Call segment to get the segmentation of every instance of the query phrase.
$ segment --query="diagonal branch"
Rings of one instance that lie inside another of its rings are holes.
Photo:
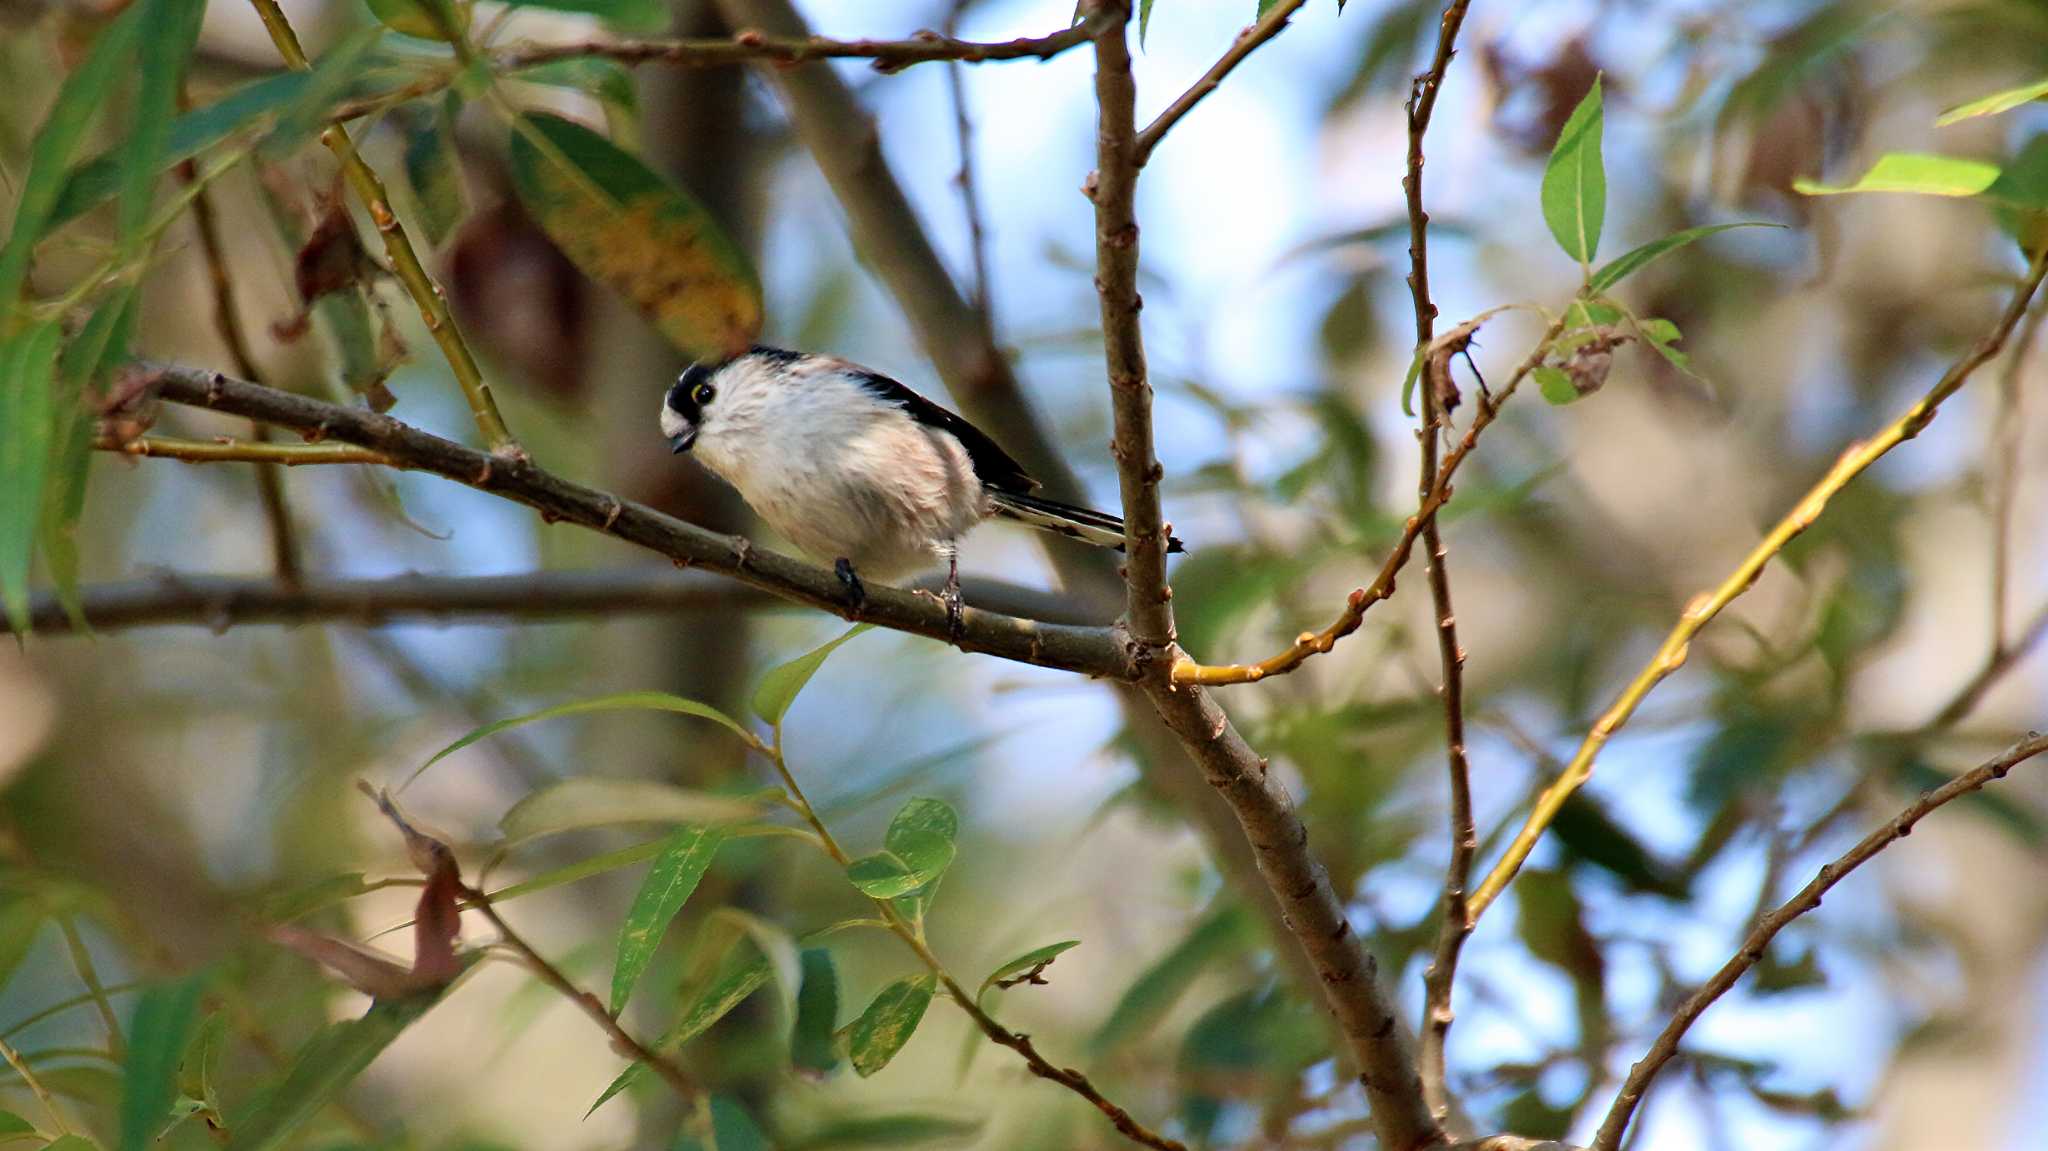
[[[1259,47],[1279,34],[1307,0],[1281,0],[1264,11],[1257,21],[1240,32],[1230,48],[1193,86],[1177,98],[1137,135],[1133,157],[1134,166],[1143,168],[1165,135],[1200,102],[1219,87],[1223,79]]]
[[[158,365],[151,368],[151,384],[164,399],[258,420],[315,438],[373,449],[399,467],[428,472],[533,507],[547,520],[571,522],[655,551],[682,566],[699,566],[783,598],[896,630],[948,641],[947,610],[930,597],[899,589],[872,587],[860,607],[850,606],[838,577],[830,570],[758,548],[743,537],[717,534],[629,501],[564,480],[526,460],[490,455],[416,429],[388,416],[277,391],[194,368]],[[1019,661],[1116,679],[1132,679],[1136,670],[1109,629],[1061,625],[968,609],[957,647]]]
[[[1963,386],[1973,372],[1998,354],[2026,312],[2048,269],[2048,247],[2034,256],[2029,270],[1994,327],[1948,369],[1929,392],[1871,438],[1848,447],[1829,470],[1718,586],[1693,598],[1652,659],[1597,720],[1558,779],[1541,792],[1533,809],[1503,856],[1486,877],[1471,900],[1471,916],[1475,921],[1505,888],[1570,795],[1590,778],[1595,759],[1614,732],[1626,723],[1645,697],[1686,661],[1692,639],[1728,605],[1754,585],[1771,559],[1822,515],[1830,498],[1892,449],[1916,436],[1933,420],[1941,404]]]
[[[1772,939],[1792,921],[1820,906],[1825,894],[1851,872],[1911,832],[1917,822],[1941,806],[2005,777],[2013,767],[2048,750],[2048,736],[2033,734],[1995,758],[1922,795],[1898,815],[1819,870],[1811,882],[1759,922],[1742,943],[1735,955],[1684,1001],[1641,1061],[1634,1064],[1591,1145],[1592,1151],[1616,1151],[1643,1096],[1660,1071],[1678,1054],[1679,1045],[1692,1024],[1760,960]]]

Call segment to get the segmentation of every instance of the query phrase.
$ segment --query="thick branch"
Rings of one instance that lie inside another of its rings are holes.
[[[1436,1116],[1447,1115],[1450,1102],[1445,1053],[1448,1031],[1453,1021],[1452,996],[1461,948],[1473,929],[1466,898],[1477,842],[1473,818],[1465,736],[1462,669],[1466,657],[1458,639],[1445,548],[1434,515],[1423,526],[1423,540],[1439,650],[1446,743],[1451,851],[1445,874],[1438,939],[1425,975],[1425,1004],[1420,1063],[1424,1091]],[[1428,349],[1434,341],[1435,306],[1430,291],[1427,240],[1428,217],[1423,197],[1424,141],[1469,0],[1452,0],[1442,14],[1434,59],[1429,69],[1415,80],[1407,107],[1407,158],[1403,185],[1410,228],[1410,285],[1418,350]],[[1446,424],[1445,399],[1451,389],[1439,386],[1439,372],[1447,379],[1450,368],[1449,356],[1438,361],[1424,354],[1419,495],[1426,502],[1436,488],[1440,431]]]
[[[1592,1143],[1592,1151],[1616,1151],[1634,1113],[1655,1077],[1676,1055],[1687,1029],[1721,996],[1761,960],[1769,943],[1787,924],[1821,905],[1824,895],[1845,876],[1912,831],[1918,821],[1941,806],[2005,776],[2015,766],[2048,750],[2048,736],[2033,734],[1990,761],[1922,795],[1891,821],[1874,831],[1835,860],[1822,867],[1812,881],[1758,923],[1734,955],[1709,980],[1688,997],[1642,1059],[1633,1066]]]
[[[1590,778],[1596,757],[1616,730],[1625,724],[1648,693],[1685,663],[1692,639],[1730,603],[1752,587],[1772,558],[1819,517],[1833,496],[1893,448],[1917,436],[1933,420],[1941,404],[1963,386],[1973,372],[1998,354],[2024,315],[2048,268],[2048,247],[2033,258],[2030,269],[1994,327],[1946,371],[1929,392],[1870,439],[1850,446],[1833,466],[1718,587],[1694,597],[1653,658],[1597,720],[1558,779],[1542,792],[1525,823],[1472,898],[1471,915],[1475,921],[1505,888],[1570,795]]]
[[[1133,156],[1135,166],[1141,168],[1147,164],[1153,151],[1167,133],[1200,102],[1219,87],[1224,78],[1255,50],[1281,32],[1307,0],[1281,0],[1250,26],[1240,32],[1230,48],[1192,87],[1175,100],[1137,136]]]
[[[1096,38],[1098,123],[1097,168],[1089,185],[1096,221],[1096,279],[1114,421],[1113,453],[1117,462],[1125,532],[1126,622],[1135,640],[1151,648],[1162,648],[1175,638],[1165,560],[1168,534],[1163,525],[1158,486],[1163,471],[1153,448],[1152,391],[1148,378],[1139,313],[1142,303],[1137,287],[1139,228],[1135,215],[1136,166],[1133,135],[1135,94],[1124,21],[1107,25]]]
[[[521,45],[495,55],[495,64],[511,71],[564,59],[599,57],[629,64],[654,62],[693,67],[733,65],[761,61],[788,64],[836,58],[870,58],[878,71],[895,72],[919,63],[942,61],[969,63],[1026,59],[1046,60],[1089,41],[1103,18],[1095,15],[1050,35],[997,42],[974,42],[924,30],[904,40],[844,40],[804,35],[767,35],[750,27],[726,39],[615,40],[543,45]],[[763,26],[778,27],[780,21],[762,20]]]
[[[165,399],[259,420],[310,436],[374,449],[397,466],[429,472],[532,507],[548,520],[572,522],[658,552],[681,566],[699,566],[786,599],[886,627],[946,641],[949,633],[946,608],[932,598],[897,589],[872,587],[858,611],[849,605],[838,577],[830,570],[757,548],[743,537],[719,535],[609,494],[574,484],[521,459],[507,459],[470,449],[377,413],[334,405],[187,367],[156,366],[153,385]],[[958,648],[1108,678],[1129,679],[1136,673],[1114,636],[1107,629],[1061,625],[968,609]]]
[[[552,572],[492,576],[407,575],[377,579],[312,579],[289,585],[274,579],[168,573],[152,578],[80,588],[83,616],[94,633],[163,626],[199,626],[218,632],[239,626],[321,624],[379,627],[399,622],[544,621],[564,619],[764,609],[791,605],[774,595],[724,579],[651,567]],[[969,576],[963,579],[965,599],[977,609],[1065,625],[1086,626],[1092,622],[1063,594]],[[30,630],[42,636],[70,633],[72,623],[55,594],[43,593],[30,601]],[[919,581],[936,591],[939,582]]]

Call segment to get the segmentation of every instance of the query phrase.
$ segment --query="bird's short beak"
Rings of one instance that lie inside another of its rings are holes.
[[[692,447],[697,436],[697,430],[694,426],[681,433],[669,438],[672,454],[681,454],[689,451]]]

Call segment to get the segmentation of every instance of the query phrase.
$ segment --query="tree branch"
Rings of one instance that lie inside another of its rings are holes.
[[[1898,445],[1917,436],[1931,422],[1943,402],[1961,388],[1974,371],[1998,354],[2025,313],[2048,268],[2048,247],[2034,257],[2029,270],[1994,327],[1946,371],[1929,392],[1870,439],[1850,446],[1827,473],[1718,586],[1693,598],[1653,658],[1597,720],[1558,779],[1541,792],[1532,811],[1499,862],[1490,871],[1472,899],[1471,914],[1475,921],[1506,887],[1569,796],[1590,778],[1595,758],[1615,731],[1625,724],[1649,692],[1685,663],[1692,639],[1730,603],[1752,587],[1771,559],[1821,515],[1830,499],[1856,477]]]
[[[1845,876],[1912,831],[1918,821],[1941,806],[2003,778],[2015,766],[2048,750],[2048,736],[2033,734],[1995,758],[1933,790],[1927,791],[1889,822],[1874,831],[1835,860],[1822,867],[1812,881],[1758,923],[1728,962],[1686,999],[1640,1061],[1634,1064],[1591,1145],[1592,1151],[1616,1151],[1638,1105],[1655,1077],[1678,1053],[1679,1044],[1692,1024],[1762,958],[1769,943],[1789,923],[1819,906],[1825,894]]]
[[[1256,49],[1280,33],[1307,0],[1280,0],[1253,24],[1240,31],[1229,50],[1189,89],[1177,98],[1137,135],[1133,156],[1134,167],[1143,168],[1162,139],[1181,119],[1220,85],[1223,79]]]
[[[373,450],[342,443],[275,443],[265,440],[239,441],[228,438],[202,441],[158,436],[145,436],[123,441],[102,436],[94,441],[95,450],[138,457],[177,459],[189,462],[253,462],[266,465],[372,464],[398,466],[393,460]]]
[[[1425,1011],[1421,1035],[1420,1072],[1426,1099],[1440,1122],[1450,1110],[1444,1045],[1454,1018],[1452,997],[1459,954],[1473,927],[1467,906],[1467,892],[1477,846],[1466,752],[1462,670],[1466,656],[1458,641],[1445,549],[1436,517],[1431,516],[1421,529],[1438,642],[1446,744],[1451,850],[1445,873],[1438,939],[1425,975]],[[1423,198],[1424,143],[1440,90],[1452,58],[1469,0],[1453,0],[1443,10],[1434,58],[1428,70],[1415,79],[1407,105],[1407,157],[1403,185],[1410,231],[1410,286],[1418,351],[1423,352],[1419,498],[1426,502],[1436,487],[1441,429],[1447,426],[1444,397],[1451,392],[1436,379],[1439,370],[1448,379],[1449,356],[1437,361],[1425,353],[1434,342],[1434,322],[1438,313],[1430,292],[1427,239],[1428,217]]]
[[[167,400],[259,420],[316,438],[371,448],[398,466],[432,473],[532,507],[550,521],[569,521],[657,552],[682,566],[699,566],[783,598],[881,626],[947,641],[949,634],[946,607],[930,598],[900,589],[871,587],[861,608],[850,607],[838,577],[828,569],[760,549],[742,537],[716,534],[612,495],[564,480],[524,459],[510,459],[480,452],[419,430],[382,414],[322,402],[188,367],[152,365],[152,386]],[[1128,679],[1137,674],[1122,646],[1108,629],[1068,626],[968,609],[958,648],[1106,678]]]
[[[775,595],[725,579],[648,567],[551,572],[495,576],[406,575],[377,579],[309,579],[292,586],[273,579],[168,573],[152,578],[80,588],[84,619],[95,633],[163,626],[199,626],[218,632],[238,626],[328,624],[374,627],[414,620],[448,623],[486,620],[532,622],[588,617],[749,610],[789,605]],[[1083,628],[1091,623],[1065,595],[967,576],[963,581],[966,598],[975,609]],[[30,601],[30,630],[45,636],[72,632],[71,622],[54,593],[42,593]]]

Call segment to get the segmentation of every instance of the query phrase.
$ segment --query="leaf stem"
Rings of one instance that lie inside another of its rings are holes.
[[[57,1106],[52,1095],[34,1074],[28,1063],[18,1051],[3,1040],[0,1040],[0,1056],[20,1077],[27,1088],[37,1099],[49,1116],[53,1126],[60,1136],[71,1134],[71,1130]]]

